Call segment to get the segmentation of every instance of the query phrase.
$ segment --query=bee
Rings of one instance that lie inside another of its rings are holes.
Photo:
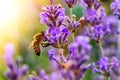
[[[31,47],[34,51],[36,54],[37,55],[39,56],[41,52],[40,44],[44,41],[44,32],[43,31],[40,33],[35,34],[35,37],[34,35]]]

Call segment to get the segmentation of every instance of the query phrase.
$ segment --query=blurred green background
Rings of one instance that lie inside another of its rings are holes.
[[[4,52],[4,46],[8,43],[13,43],[15,46],[15,58],[19,55],[23,57],[23,62],[24,64],[28,64],[30,69],[29,72],[30,74],[32,70],[38,71],[43,68],[44,69],[49,73],[50,72],[49,63],[48,59],[46,54],[44,54],[47,48],[43,50],[43,53],[39,57],[35,55],[33,51],[29,49],[29,46],[32,40],[34,35],[42,30],[43,30],[46,25],[40,24],[40,21],[39,14],[41,10],[41,7],[44,6],[49,5],[49,0],[0,0],[0,80],[7,80],[3,75],[3,73],[6,69],[5,62],[3,58]],[[77,17],[78,20],[82,15],[82,9],[79,5],[79,4],[75,6],[73,10],[73,15],[74,13]],[[109,14],[111,13],[110,8],[110,2],[113,0],[101,0],[103,3],[104,8],[105,6],[105,11]],[[55,0],[55,4],[61,3],[66,9],[66,15],[69,15],[69,9],[65,3],[64,0]],[[92,80],[92,76],[91,71],[90,69],[87,73],[86,71],[86,78],[83,79],[85,80]],[[96,59],[95,59],[97,55],[93,55],[93,60],[98,60]],[[94,46],[96,45],[92,42],[90,43]]]

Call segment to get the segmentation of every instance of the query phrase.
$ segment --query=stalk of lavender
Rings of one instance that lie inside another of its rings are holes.
[[[113,57],[110,59],[106,57],[103,58],[101,58],[96,64],[95,63],[93,69],[93,73],[98,73],[105,76],[107,80],[110,80],[110,77],[115,76],[116,72],[114,71],[115,67],[117,69],[120,65],[119,60],[115,57]]]
[[[70,22],[72,19],[72,7],[70,7]],[[72,33],[72,38],[74,42],[74,33]]]
[[[84,17],[83,15],[85,21],[86,21],[87,24],[85,28],[86,30],[86,31],[85,35],[89,36],[89,37],[99,43],[98,46],[99,44],[101,55],[102,53],[102,57],[104,57],[104,52],[102,46],[102,41],[104,37],[105,37],[108,32],[108,28],[110,27],[106,27],[103,23],[103,20],[105,16],[106,18],[106,14],[103,7],[101,7],[101,2],[98,0],[81,0],[81,5],[85,7],[86,7],[86,8],[83,13],[84,13]]]
[[[70,8],[70,21],[72,18],[72,8]]]
[[[119,24],[118,27],[118,32],[120,29],[120,3],[119,5],[120,1],[120,0],[114,0],[111,4],[111,6],[110,4],[111,10],[112,10],[114,15],[117,16],[118,20],[119,20],[118,23]],[[118,35],[118,52],[120,56],[120,35]]]
[[[99,45],[102,56],[103,57],[104,57],[104,53],[102,45],[102,41],[100,39],[99,41]]]
[[[78,0],[65,0],[65,1],[70,9],[70,21],[72,21],[72,10],[73,8],[76,4]],[[74,33],[72,33],[72,38],[74,42],[75,35],[74,37]]]
[[[14,50],[14,45],[12,44],[7,44],[5,47],[5,53],[4,57],[6,62],[6,64],[8,68],[8,70],[4,72],[4,76],[8,78],[10,80],[24,80],[24,76],[27,74],[28,70],[28,66],[27,65],[23,65],[22,67],[22,61],[21,57],[18,57],[16,61],[15,62],[13,58]]]
[[[70,19],[72,22],[72,8],[70,8]],[[73,32],[72,34],[72,38],[74,42],[75,37]]]
[[[105,54],[102,47],[102,42],[105,37],[109,34],[113,32],[111,30],[111,26],[110,24],[112,23],[108,23],[106,20],[106,24],[108,25],[102,24],[104,23],[104,19],[106,16],[106,14],[103,7],[101,7],[101,2],[98,0],[81,0],[81,5],[87,8],[86,9],[85,11],[84,9],[84,17],[86,18],[84,18],[87,23],[87,26],[90,26],[90,28],[86,27],[85,30],[86,28],[86,33],[84,33],[92,39],[99,43],[100,50],[102,55],[102,60],[101,58],[100,62],[96,63],[99,65],[95,66],[99,68],[96,70],[96,72],[105,76],[107,78],[105,79],[110,79],[111,73],[112,72],[108,70],[111,65],[109,62],[110,62],[109,59],[104,57],[104,53]],[[118,1],[120,0],[115,0]],[[104,61],[105,59],[105,63]],[[105,64],[106,63],[108,64]],[[101,70],[102,69],[104,70]]]
[[[89,60],[90,59],[89,56],[88,52],[91,50],[91,46],[89,44],[89,37],[83,36],[77,36],[74,42],[69,45],[69,52],[67,56],[65,57],[63,54],[65,53],[64,50],[56,49],[52,49],[48,50],[48,53],[47,53],[50,60],[50,61],[54,61],[58,64],[59,68],[58,66],[58,72],[61,72],[62,70],[62,73],[59,73],[62,75],[63,79],[68,80],[78,80],[82,79],[82,78],[87,70],[90,68],[90,65],[87,65],[87,63]],[[81,50],[79,50],[79,47],[81,47]]]

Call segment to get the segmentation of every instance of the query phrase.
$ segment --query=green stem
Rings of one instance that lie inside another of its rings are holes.
[[[73,32],[72,35],[72,39],[74,42],[75,37]]]
[[[110,77],[107,77],[107,80],[111,80]]]
[[[72,8],[70,8],[70,20],[72,20]]]
[[[100,39],[99,41],[99,45],[102,56],[103,57],[104,57],[104,53],[102,45],[102,41]]]
[[[72,8],[70,8],[70,19],[72,22]],[[72,39],[74,42],[75,35],[74,37],[74,33],[72,33]]]

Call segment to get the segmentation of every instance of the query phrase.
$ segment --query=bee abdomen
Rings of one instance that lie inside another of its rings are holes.
[[[35,41],[33,45],[33,49],[37,56],[38,55],[39,56],[41,52],[40,48],[39,41]]]

